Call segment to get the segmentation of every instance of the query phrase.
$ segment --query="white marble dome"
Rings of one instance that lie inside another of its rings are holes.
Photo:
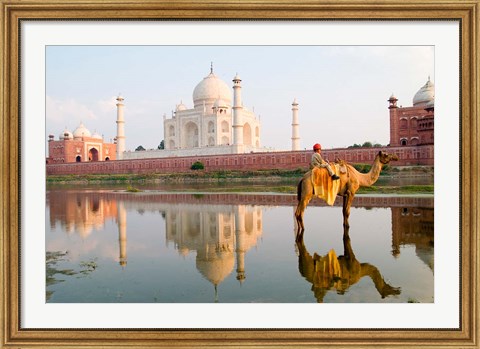
[[[91,134],[89,130],[85,127],[83,123],[79,123],[81,124],[74,130],[73,135],[74,138],[89,137],[91,137]]]
[[[100,133],[95,132],[94,133],[91,137],[97,139],[101,140],[103,139],[102,135],[98,134]]]
[[[226,101],[221,99],[216,99],[214,103],[214,107],[217,108],[223,107],[224,108],[229,106],[229,102]]]
[[[420,89],[415,95],[413,99],[413,106],[424,106],[433,101],[434,101],[434,84],[430,81],[430,77],[425,85],[420,88]]]
[[[176,111],[182,111],[187,110],[187,108],[183,102],[182,102],[176,106]]]
[[[59,135],[59,139],[62,140],[69,139],[73,139],[73,135],[72,132],[67,129],[66,129]]]
[[[194,107],[203,106],[203,104],[208,105],[213,105],[214,101],[219,99],[231,105],[232,96],[231,95],[232,92],[228,85],[222,80],[217,77],[212,71],[208,76],[203,79],[195,88],[193,92],[193,97]]]

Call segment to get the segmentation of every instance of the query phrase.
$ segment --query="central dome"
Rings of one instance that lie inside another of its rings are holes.
[[[205,103],[206,106],[212,106],[216,100],[220,99],[227,103],[231,106],[231,91],[228,85],[224,81],[220,79],[212,72],[208,76],[203,79],[195,88],[193,92],[193,97],[194,107],[200,107]]]

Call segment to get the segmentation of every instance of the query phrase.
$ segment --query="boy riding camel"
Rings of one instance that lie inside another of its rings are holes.
[[[332,179],[333,180],[338,180],[340,177],[335,174],[327,161],[324,160],[321,155],[321,145],[317,143],[313,146],[314,153],[312,156],[310,165],[310,169],[311,169],[315,168],[313,167],[326,168],[328,172]]]

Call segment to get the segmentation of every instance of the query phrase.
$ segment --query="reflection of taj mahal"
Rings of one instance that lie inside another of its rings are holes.
[[[242,205],[230,206],[213,206],[203,209],[197,205],[180,204],[172,207],[166,213],[166,240],[174,243],[180,253],[187,254],[191,251],[197,251],[196,266],[202,275],[216,287],[233,271],[236,262],[236,277],[241,283],[245,278],[245,253],[257,244],[257,240],[262,234],[262,208]]]

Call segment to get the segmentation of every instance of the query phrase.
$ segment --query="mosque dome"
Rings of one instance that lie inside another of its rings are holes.
[[[231,94],[231,90],[227,84],[222,80],[220,79],[211,71],[209,75],[203,79],[200,83],[198,83],[193,92],[193,101],[195,107],[202,106],[204,102],[206,106],[207,105],[213,105],[214,101],[218,99],[222,100],[231,105],[231,101],[232,99]]]
[[[434,101],[434,84],[430,81],[430,77],[425,85],[420,88],[420,89],[415,95],[413,99],[413,106],[422,106],[426,105],[431,102]]]
[[[62,140],[69,139],[73,139],[73,135],[71,131],[70,132],[67,128],[59,135],[59,139]]]
[[[74,130],[73,135],[74,138],[89,137],[91,137],[91,134],[89,130],[84,126],[82,122],[81,122],[79,126]]]
[[[102,135],[98,134],[100,133],[95,132],[94,133],[91,137],[97,139],[101,140],[103,139]]]

